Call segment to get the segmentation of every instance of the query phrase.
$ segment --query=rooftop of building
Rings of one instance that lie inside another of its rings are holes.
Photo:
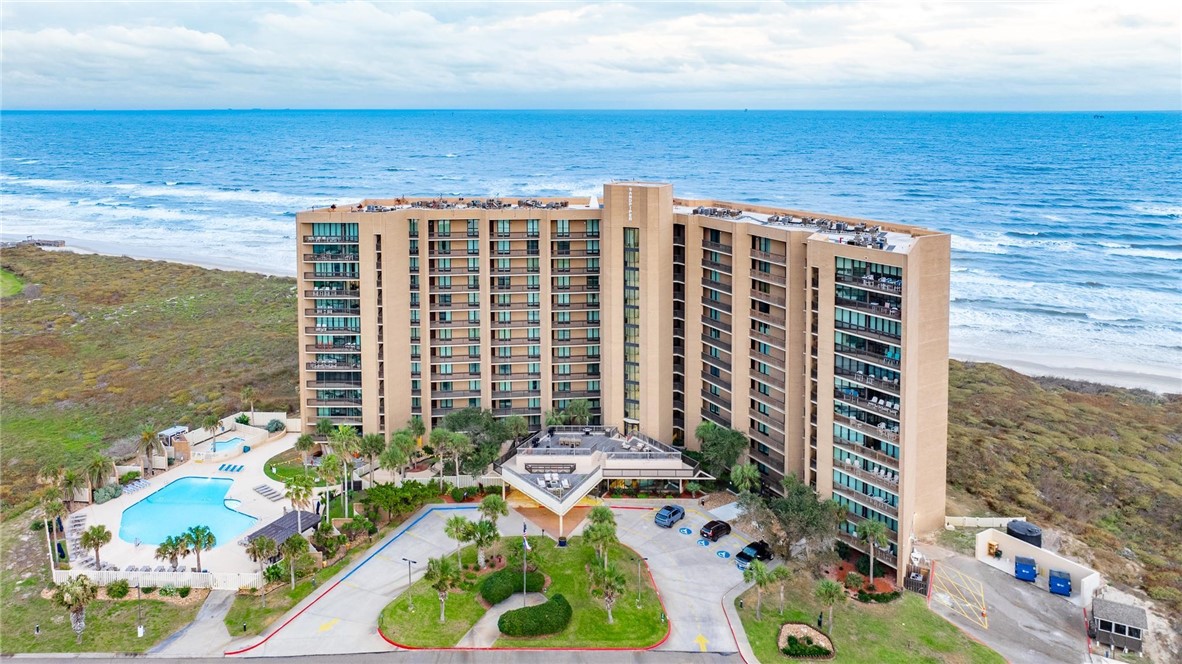
[[[1134,606],[1096,597],[1093,601],[1092,611],[1094,619],[1105,620],[1142,629],[1147,629],[1147,615],[1145,609]]]

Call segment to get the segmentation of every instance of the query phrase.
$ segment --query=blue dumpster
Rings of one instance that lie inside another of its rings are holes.
[[[1048,574],[1048,588],[1050,593],[1070,597],[1072,589],[1072,584],[1070,576],[1067,572],[1056,570],[1051,570]]]
[[[1020,580],[1031,582],[1035,581],[1037,574],[1037,563],[1031,558],[1019,556],[1015,558],[1015,577]]]

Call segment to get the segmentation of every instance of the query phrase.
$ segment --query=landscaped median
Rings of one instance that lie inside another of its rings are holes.
[[[928,609],[923,598],[907,591],[902,598],[888,604],[867,604],[851,600],[836,605],[833,610],[833,626],[825,632],[832,640],[836,655],[835,662],[858,664],[879,664],[951,661],[979,664],[1000,664],[1005,661],[1000,655],[975,641],[952,624]],[[755,655],[764,664],[794,661],[780,650],[778,643],[781,627],[786,623],[817,624],[818,615],[824,613],[828,621],[828,608],[815,598],[815,581],[797,571],[797,577],[789,581],[785,590],[784,611],[780,613],[779,594],[774,585],[763,592],[762,620],[756,620],[757,589],[753,587],[735,600],[742,624]]]
[[[527,648],[585,648],[648,649],[664,641],[669,629],[658,594],[645,565],[641,564],[638,602],[637,554],[626,546],[615,544],[608,547],[608,558],[624,578],[624,585],[612,607],[613,622],[609,623],[603,598],[595,595],[590,580],[592,566],[601,564],[594,547],[583,542],[583,537],[572,538],[566,547],[557,547],[554,541],[545,537],[529,537],[531,562],[547,582],[543,591],[550,600],[511,620],[536,620],[540,616],[548,620],[551,612],[563,614],[566,610],[556,595],[563,595],[570,608],[570,623],[558,632],[544,636],[520,637],[500,636],[491,647],[508,649]],[[460,586],[448,594],[445,603],[445,622],[440,622],[439,595],[426,579],[419,580],[384,609],[379,620],[379,630],[387,641],[400,647],[415,649],[443,649],[455,647],[490,608],[481,596],[481,585],[493,570],[474,571],[475,549],[469,547],[461,551],[464,573]],[[521,587],[520,537],[509,536],[499,544],[507,561],[500,576],[514,575],[513,591]],[[521,594],[515,594],[502,601],[507,602],[520,604]],[[531,578],[528,589],[532,592],[539,588]],[[491,593],[494,600],[505,594]]]

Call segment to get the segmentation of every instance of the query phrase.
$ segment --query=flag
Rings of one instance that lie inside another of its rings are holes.
[[[523,542],[524,550],[527,552],[532,550],[528,542],[526,535],[526,526],[523,522]]]

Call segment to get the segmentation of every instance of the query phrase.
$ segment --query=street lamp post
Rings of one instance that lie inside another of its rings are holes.
[[[637,560],[637,576],[638,580],[637,593],[637,601],[636,599],[637,608],[640,608],[641,600],[642,579],[641,574],[641,561],[647,561],[648,557],[639,557]]]
[[[414,613],[413,596],[410,591],[411,581],[411,568],[412,564],[417,564],[417,561],[404,557],[401,559],[407,563],[408,567],[408,586],[407,590],[409,606],[409,611]]]
[[[137,576],[136,588],[137,592],[137,638],[143,638],[144,634],[144,628],[142,614],[142,603],[141,584]]]

